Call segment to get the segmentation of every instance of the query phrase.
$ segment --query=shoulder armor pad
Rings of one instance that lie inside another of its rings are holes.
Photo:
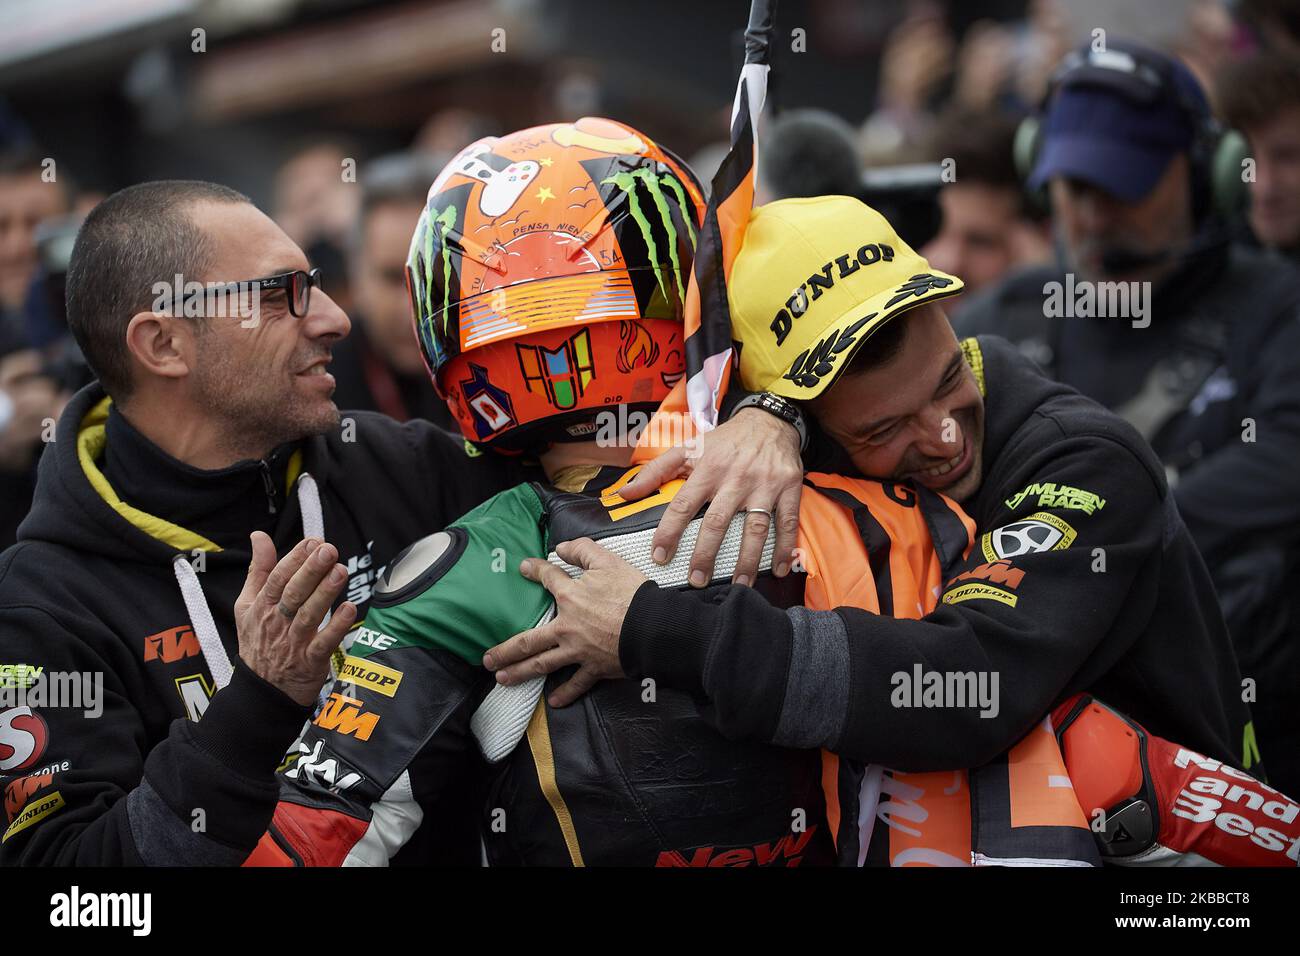
[[[367,611],[365,626],[394,638],[393,649],[404,647],[448,652],[479,668],[485,650],[536,624],[553,601],[546,589],[515,572],[521,560],[545,555],[540,525],[541,505],[535,493],[525,484],[490,498],[441,533],[426,537],[392,560],[389,568],[381,575]]]
[[[390,606],[410,599],[425,590],[445,574],[456,562],[464,551],[467,543],[467,534],[462,528],[454,527],[432,534],[415,542],[393,559],[381,577],[373,593],[372,604],[377,607]]]

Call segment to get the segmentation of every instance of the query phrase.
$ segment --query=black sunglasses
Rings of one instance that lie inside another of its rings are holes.
[[[309,271],[298,270],[263,278],[227,283],[217,288],[194,292],[185,296],[183,301],[187,301],[195,295],[219,293],[230,291],[242,291],[251,287],[260,291],[285,289],[290,313],[296,318],[306,317],[309,307],[312,289],[321,287],[321,270],[315,267]]]
[[[304,318],[308,311],[312,289],[321,286],[321,269],[314,268],[309,271],[299,270],[253,281],[259,284],[261,289],[286,289],[290,313],[295,317]]]

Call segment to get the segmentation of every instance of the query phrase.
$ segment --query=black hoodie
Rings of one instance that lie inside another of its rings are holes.
[[[647,583],[638,591],[624,619],[620,642],[621,663],[628,677],[652,678],[707,699],[722,733],[797,747],[821,746],[843,755],[908,771],[941,771],[981,766],[1007,750],[1063,699],[1086,690],[1164,737],[1249,770],[1258,758],[1235,659],[1205,566],[1175,508],[1159,461],[1131,426],[1067,386],[1050,381],[1003,339],[982,337],[962,342],[986,398],[982,485],[964,507],[977,526],[977,543],[945,587],[938,608],[921,620],[893,619],[852,607],[793,614],[773,607],[749,587],[726,588],[713,604]],[[998,677],[996,707],[918,701],[919,684],[931,674]]]
[[[233,608],[250,564],[249,533],[258,527],[270,533],[281,556],[304,536],[302,490],[314,480],[325,539],[336,546],[349,573],[347,595],[365,615],[372,584],[388,560],[412,540],[438,530],[484,499],[522,479],[521,469],[496,456],[467,457],[461,443],[421,420],[402,424],[370,412],[344,412],[341,427],[277,450],[264,462],[244,462],[217,472],[200,472],[170,458],[116,415],[97,383],[77,393],[60,418],[53,447],[42,456],[34,505],[15,545],[0,555],[0,782],[6,810],[0,864],[241,864],[265,831],[277,799],[276,768],[311,714],[239,662]],[[219,694],[178,581],[177,555],[189,560],[234,673]],[[72,700],[67,676],[76,675],[82,698]]]
[[[1300,457],[1300,274],[1281,256],[1236,244],[1206,247],[1155,288],[1145,328],[1132,328],[1128,320],[1112,317],[1044,318],[1044,291],[1051,282],[1066,283],[1064,269],[1054,265],[1025,269],[972,299],[953,322],[960,333],[997,335],[1009,339],[1056,378],[1143,426],[1154,450],[1169,471],[1177,506],[1209,569],[1244,675],[1255,682],[1256,701],[1251,704],[1272,784],[1286,792],[1300,792],[1300,707],[1295,692],[1300,685],[1300,496],[1296,492],[1296,470]],[[1156,381],[1188,384],[1167,407]]]

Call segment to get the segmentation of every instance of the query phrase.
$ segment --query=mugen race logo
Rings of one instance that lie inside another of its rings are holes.
[[[567,339],[555,350],[535,345],[516,344],[516,350],[522,374],[529,392],[535,391],[535,385],[544,393],[548,403],[559,410],[567,410],[574,407],[595,375],[594,362],[592,357],[589,331],[584,328]]]
[[[332,692],[314,723],[318,727],[345,735],[354,736],[361,741],[369,740],[380,718],[379,714],[362,711],[362,701],[337,692]]]
[[[1041,508],[1051,507],[1082,511],[1090,515],[1103,508],[1106,501],[1091,491],[1049,482],[1031,484],[1004,502],[1009,510],[1014,511],[1028,498],[1037,496],[1037,506]]]
[[[0,688],[31,688],[40,677],[44,670],[43,666],[20,664],[0,664]]]

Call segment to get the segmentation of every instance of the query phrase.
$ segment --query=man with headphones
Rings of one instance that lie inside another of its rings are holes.
[[[1094,44],[1069,54],[1052,81],[1041,116],[1026,121],[1018,136],[1018,156],[1031,190],[1047,193],[1059,262],[1017,274],[966,305],[956,323],[959,334],[993,333],[1010,339],[1052,375],[1121,414],[1149,441],[1165,465],[1177,504],[1210,569],[1234,639],[1271,782],[1285,790],[1300,787],[1300,711],[1292,696],[1300,680],[1300,501],[1293,476],[1300,453],[1300,275],[1281,259],[1231,241],[1225,222],[1244,196],[1242,137],[1220,129],[1194,76],[1174,58],[1137,45],[1112,41],[1104,49]]]

